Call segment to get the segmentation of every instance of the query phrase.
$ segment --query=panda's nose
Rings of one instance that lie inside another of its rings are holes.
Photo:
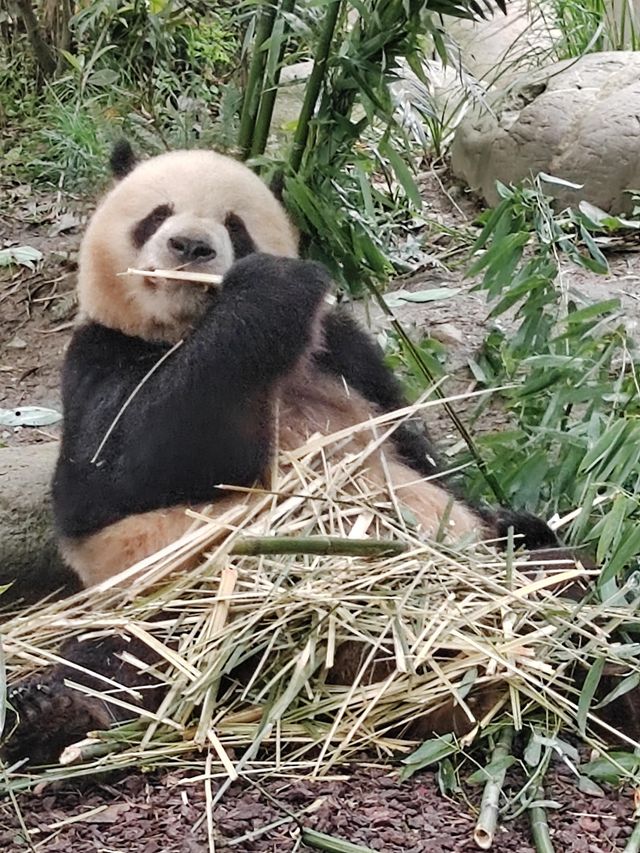
[[[181,263],[190,262],[202,262],[210,260],[216,257],[216,251],[209,243],[201,239],[178,235],[168,239],[168,246],[172,252]]]

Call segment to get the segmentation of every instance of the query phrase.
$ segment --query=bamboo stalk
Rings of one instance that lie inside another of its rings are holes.
[[[534,805],[529,808],[529,817],[534,845],[537,853],[554,853],[554,848],[551,840],[547,818],[546,809],[541,805]],[[541,785],[536,789],[535,799],[541,802],[544,798],[544,790]]]
[[[492,846],[495,830],[497,825],[499,808],[499,801],[506,772],[506,768],[495,773],[486,783],[482,799],[480,813],[473,836],[477,847],[487,851]],[[512,725],[503,728],[491,756],[490,764],[510,755],[514,731]]]
[[[326,851],[329,853],[375,853],[371,848],[355,844],[342,839],[319,832],[315,830],[303,827],[301,833],[301,839],[303,843],[320,850]]]
[[[295,0],[282,0],[278,15],[282,23],[282,30],[279,41],[270,45],[266,62],[266,74],[263,88],[259,103],[250,152],[252,157],[260,156],[264,153],[272,120],[287,39],[288,24],[287,16],[291,14],[295,5]],[[270,67],[273,67],[273,72],[270,76]]]
[[[89,737],[65,747],[59,758],[59,765],[66,766],[91,761],[114,752],[120,751],[126,748],[126,743],[114,741],[109,741],[92,737]]]
[[[214,285],[220,285],[224,277],[211,273],[203,273],[178,270],[167,270],[161,269],[149,270],[145,270],[134,268],[129,268],[125,271],[117,275],[122,276],[138,275],[148,278],[162,278],[170,280],[176,280],[197,283],[202,283]]]
[[[299,171],[305,151],[309,133],[309,123],[313,115],[316,104],[323,85],[328,58],[341,6],[343,0],[333,0],[329,5],[326,12],[324,23],[314,59],[314,65],[305,89],[305,94],[301,110],[299,115],[290,160],[291,170],[294,174]]]
[[[392,327],[399,337],[403,345],[411,355],[423,376],[433,389],[435,394],[442,402],[443,407],[447,415],[464,441],[478,468],[499,503],[505,507],[509,505],[505,494],[495,476],[490,472],[471,435],[455,410],[447,400],[444,392],[440,387],[419,349],[415,345],[402,325],[397,319],[380,292],[373,282],[367,282],[368,287],[381,309],[388,318]]]
[[[253,51],[242,105],[238,138],[238,146],[242,159],[246,159],[249,154],[252,135],[262,91],[264,74],[267,57],[267,53],[263,48],[265,43],[271,36],[275,20],[276,4],[273,0],[268,0],[261,6],[253,46]]]
[[[339,537],[326,536],[293,537],[283,536],[281,537],[246,537],[237,541],[230,550],[230,554],[246,556],[300,554],[323,555],[358,556],[368,557],[379,556],[392,556],[408,551],[408,545],[400,541],[371,539],[351,539]]]
[[[623,852],[624,853],[639,853],[640,849],[640,815],[637,811],[635,817],[637,819],[632,833],[628,840]]]

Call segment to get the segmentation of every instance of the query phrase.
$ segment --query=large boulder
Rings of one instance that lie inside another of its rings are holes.
[[[512,183],[542,172],[583,185],[580,190],[549,184],[549,188],[561,206],[574,205],[585,199],[611,213],[627,213],[633,204],[628,189],[640,189],[640,53],[620,51],[592,54],[554,64],[519,78],[505,89],[488,95],[484,104],[472,108],[458,127],[452,148],[452,170],[491,205],[498,201],[495,182]]]
[[[499,12],[487,17],[473,20],[445,17],[445,29],[448,36],[452,37],[459,54],[459,59],[464,69],[486,88],[495,84],[502,85],[527,69],[539,66],[544,57],[548,57],[559,37],[559,33],[550,26],[549,15],[544,13],[537,4],[533,4],[527,0],[509,0],[506,6],[506,15]],[[452,65],[454,71],[459,74],[455,61]]]
[[[32,603],[48,595],[74,592],[81,588],[77,576],[64,565],[58,552],[51,511],[49,487],[58,451],[58,443],[47,443],[0,449],[0,587],[8,586],[0,596],[0,609],[18,602]]]

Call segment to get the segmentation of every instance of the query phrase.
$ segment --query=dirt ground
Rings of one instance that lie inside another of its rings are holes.
[[[82,212],[83,205],[55,193],[33,195],[30,187],[0,186],[3,204],[0,214],[0,248],[28,245],[42,252],[44,260],[33,270],[19,266],[0,267],[0,407],[13,409],[23,405],[39,405],[60,409],[59,372],[65,348],[69,339],[75,313],[75,276],[81,229],[84,219]],[[45,428],[0,428],[0,446],[51,440],[59,435],[59,426]]]
[[[210,849],[284,853],[314,849],[301,841],[299,823],[387,853],[431,853],[476,850],[472,837],[480,789],[469,789],[452,798],[442,797],[433,774],[425,772],[400,785],[394,768],[361,768],[332,779],[271,779],[258,785],[246,781],[230,787],[213,813],[214,849],[207,839],[205,786],[201,777],[186,771],[130,775],[78,784],[53,785],[41,791],[0,802],[0,851],[29,850],[119,853],[193,853]],[[74,284],[80,233],[92,204],[55,193],[35,193],[30,186],[0,186],[3,202],[0,214],[0,248],[27,244],[43,252],[43,260],[34,271],[16,266],[0,268],[0,409],[36,404],[59,409],[59,369],[75,316]],[[545,798],[556,804],[548,810],[555,850],[570,853],[607,853],[623,849],[633,827],[633,791],[604,787],[604,796],[592,797],[580,792],[569,768],[558,762],[550,771]],[[487,327],[484,297],[469,292],[471,284],[462,278],[462,270],[450,273],[435,263],[399,285],[409,290],[440,286],[462,287],[461,294],[442,303],[400,306],[395,312],[405,326],[425,329],[448,345],[455,390],[472,385],[465,364],[480,343]],[[632,328],[640,318],[640,256],[632,251],[611,256],[612,275],[598,278],[579,269],[564,272],[566,286],[596,299],[620,295]],[[461,209],[441,191],[439,179],[432,174],[423,176],[427,217],[455,228],[468,219],[472,203],[460,198]],[[526,813],[499,829],[492,850],[528,853],[533,849]],[[0,447],[50,440],[59,434],[59,428],[0,428]],[[447,250],[447,239],[432,237],[430,245],[435,259]],[[381,321],[378,311],[360,309],[380,329]]]

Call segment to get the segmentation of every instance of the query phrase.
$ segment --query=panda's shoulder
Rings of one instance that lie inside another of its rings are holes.
[[[68,383],[105,375],[122,376],[132,370],[136,372],[144,370],[162,355],[166,346],[124,334],[119,331],[95,322],[86,322],[77,327],[71,339],[66,355],[63,368],[63,382]]]

